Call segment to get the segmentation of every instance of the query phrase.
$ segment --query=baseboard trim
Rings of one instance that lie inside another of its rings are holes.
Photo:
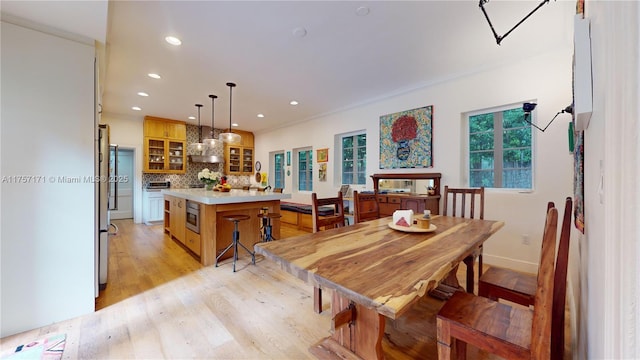
[[[483,263],[490,265],[507,268],[523,272],[536,274],[538,270],[538,264],[499,256],[484,253],[483,256]]]

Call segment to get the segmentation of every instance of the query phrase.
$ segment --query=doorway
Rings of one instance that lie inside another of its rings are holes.
[[[115,181],[111,183],[110,204],[115,204],[115,188],[117,185],[117,210],[111,210],[110,215],[111,219],[128,219],[133,218],[134,168],[134,149],[119,147],[117,151],[117,168],[118,172],[117,177],[114,173],[112,176]],[[112,148],[110,159],[116,159],[115,152]],[[110,168],[111,172],[115,170],[114,164],[111,164]]]

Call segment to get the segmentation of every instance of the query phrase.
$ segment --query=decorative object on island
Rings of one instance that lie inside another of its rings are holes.
[[[433,105],[381,116],[380,119],[380,169],[403,168],[425,168],[433,166],[432,147]]]
[[[215,110],[214,102],[217,97],[218,96],[210,94],[209,97],[212,101],[212,115],[210,135],[209,138],[204,139],[203,142],[209,149],[213,149],[217,146],[218,142],[218,141],[214,136],[214,108]]]
[[[327,162],[328,160],[328,148],[323,148],[325,149],[318,149],[317,152],[317,161],[318,163]]]
[[[229,125],[228,132],[221,133],[219,138],[223,141],[230,144],[237,144],[241,141],[241,137],[239,134],[233,133],[232,128],[232,90],[237,84],[229,82],[225,85],[229,86],[230,92],[230,99],[229,104],[230,102],[229,119]]]
[[[189,144],[189,146],[190,150],[200,152],[200,153],[205,150],[206,150],[206,147],[204,143],[202,143],[202,132],[200,120],[200,113],[201,107],[204,105],[200,104],[194,104],[197,108],[198,114],[198,132],[199,130],[198,142]]]
[[[207,168],[204,168],[203,170],[198,173],[198,179],[204,183],[207,190],[212,190],[215,185],[219,182],[220,177],[220,173],[212,171]]]

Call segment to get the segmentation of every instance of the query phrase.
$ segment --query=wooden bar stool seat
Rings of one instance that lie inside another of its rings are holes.
[[[224,220],[234,222],[234,229],[232,238],[232,242],[216,257],[215,262],[215,266],[218,267],[218,260],[229,250],[233,247],[233,272],[237,271],[236,270],[236,264],[238,257],[238,245],[245,249],[252,257],[252,262],[255,266],[255,253],[247,248],[245,245],[240,242],[240,234],[238,230],[238,224],[240,221],[249,220],[251,216],[239,214],[234,215],[225,215],[222,217]]]

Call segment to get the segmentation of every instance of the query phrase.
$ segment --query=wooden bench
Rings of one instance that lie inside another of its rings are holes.
[[[311,232],[313,231],[312,210],[312,206],[309,204],[301,204],[281,201],[280,208],[280,213],[283,217],[279,220],[283,223],[295,226],[299,229]],[[326,216],[333,214],[333,206],[328,206],[319,208],[320,215]]]

